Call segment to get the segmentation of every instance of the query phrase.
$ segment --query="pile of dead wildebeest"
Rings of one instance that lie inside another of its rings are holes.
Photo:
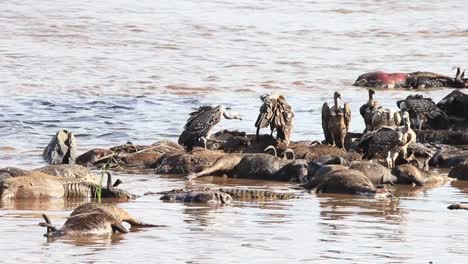
[[[325,102],[322,107],[322,125],[325,141],[290,141],[294,125],[294,110],[280,93],[265,94],[260,97],[262,102],[255,125],[257,134],[224,130],[211,135],[211,131],[222,118],[241,119],[239,114],[227,111],[223,106],[202,106],[190,114],[178,141],[163,140],[150,145],[138,145],[130,143],[108,149],[93,149],[80,155],[76,153],[76,141],[72,133],[66,130],[59,131],[44,150],[43,157],[51,165],[30,171],[9,167],[0,169],[0,193],[2,202],[21,199],[90,199],[99,197],[116,201],[127,201],[138,197],[119,188],[120,180],[113,181],[110,171],[130,169],[159,174],[180,175],[189,182],[204,175],[295,182],[306,190],[324,193],[335,193],[359,195],[385,199],[393,196],[398,184],[436,187],[451,179],[468,180],[468,95],[459,90],[454,90],[438,103],[417,93],[397,102],[398,110],[383,108],[378,102],[378,96],[372,88],[368,90],[368,99],[359,110],[365,124],[364,133],[349,133],[352,112],[348,104],[341,104],[341,94],[335,92],[332,103]],[[82,235],[99,233],[128,232],[121,222],[126,221],[133,226],[155,226],[140,222],[118,207],[107,203],[89,203],[76,208],[61,229],[56,229],[45,214],[43,226],[48,227],[46,236],[67,235]],[[236,200],[248,200],[259,201],[277,199],[295,199],[297,195],[272,191],[236,188],[193,188],[188,188],[156,193],[149,192],[144,195],[160,195],[162,200],[219,204],[228,204]],[[382,88],[424,88],[439,87],[468,88],[468,79],[458,70],[455,78],[424,72],[390,74],[379,72],[363,74],[356,81],[355,85]],[[101,187],[97,178],[87,167],[99,168],[107,177],[107,184]],[[447,177],[434,172],[432,168],[450,169]],[[451,205],[448,209],[468,209],[464,204]],[[260,134],[260,129],[268,127],[270,134]]]

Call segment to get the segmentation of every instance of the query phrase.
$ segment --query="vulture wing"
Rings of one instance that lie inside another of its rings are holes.
[[[195,111],[191,113],[184,127],[184,130],[180,136],[178,142],[182,145],[194,145],[198,139],[207,135],[213,126],[220,122],[222,114],[221,107],[201,106]]]
[[[367,109],[369,108],[369,104],[367,103],[365,104],[363,104],[360,108],[359,110],[362,117],[365,119]]]
[[[348,132],[351,120],[351,109],[348,103],[345,103],[344,106],[344,120],[346,127],[346,132]]]
[[[325,102],[322,107],[322,126],[326,143],[329,144],[331,144],[331,134],[328,128],[328,124],[330,119],[330,107],[329,107],[327,102]]]
[[[255,127],[260,128],[264,128],[268,126],[272,121],[274,117],[277,106],[277,100],[269,97],[264,97],[263,100],[263,104],[260,108],[260,112],[258,116],[257,120],[255,123]]]

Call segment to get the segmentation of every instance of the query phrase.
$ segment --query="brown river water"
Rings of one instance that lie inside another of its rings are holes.
[[[378,0],[306,1],[277,0],[251,1],[244,0],[166,1],[157,0],[75,1],[2,0],[0,19],[0,167],[16,166],[28,169],[43,166],[40,155],[53,134],[60,128],[70,129],[77,137],[80,153],[95,147],[108,147],[130,141],[144,145],[165,138],[176,139],[190,111],[201,104],[224,104],[243,114],[243,121],[222,121],[217,128],[241,129],[252,133],[262,93],[278,90],[284,93],[296,112],[296,125],[292,140],[321,139],[320,110],[324,100],[331,101],[333,92],[338,89],[354,111],[351,131],[360,132],[364,126],[357,108],[366,101],[367,89],[350,86],[358,75],[367,71],[379,70],[407,72],[421,70],[453,75],[455,66],[467,67],[468,41],[467,4],[464,0],[441,1],[382,1]],[[209,177],[195,181],[196,185],[228,185],[293,192],[301,195],[302,199],[270,202],[238,202],[230,206],[217,207],[160,202],[157,196],[147,196],[119,205],[146,222],[168,226],[97,238],[47,240],[43,235],[46,230],[38,225],[42,212],[47,212],[55,224],[61,225],[79,201],[24,201],[0,204],[0,262],[81,263],[87,262],[238,263],[352,262],[419,263],[462,263],[467,261],[467,212],[446,210],[448,204],[467,201],[468,184],[453,181],[436,188],[416,189],[399,187],[398,200],[380,201],[358,197],[309,194],[289,183],[225,179]],[[186,186],[181,178],[138,173],[118,173],[129,191],[138,194]],[[395,100],[406,97],[410,91],[377,91],[377,98],[384,106],[395,108]],[[422,92],[437,101],[448,93],[449,88]]]

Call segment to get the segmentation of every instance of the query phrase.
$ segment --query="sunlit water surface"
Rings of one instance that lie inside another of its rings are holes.
[[[465,1],[288,1],[215,1],[154,1],[43,1],[31,0],[17,1],[3,0],[0,16],[0,166],[39,167],[44,165],[39,154],[58,128],[68,128],[76,134],[80,152],[96,147],[108,147],[126,142],[151,143],[164,138],[177,139],[190,110],[202,104],[224,104],[243,114],[243,121],[222,121],[218,127],[254,132],[253,124],[260,104],[259,94],[275,90],[282,91],[297,113],[293,140],[321,139],[320,112],[322,101],[331,101],[333,90],[339,90],[354,111],[351,131],[362,131],[363,123],[358,113],[359,106],[365,102],[367,90],[350,86],[360,73],[376,70],[405,72],[423,70],[452,75],[454,66],[466,67],[468,25],[463,20],[467,9]],[[4,203],[0,209],[0,262],[76,263],[91,262],[140,262],[241,263],[257,261],[264,263],[323,262],[458,263],[466,261],[466,213],[446,210],[447,204],[466,200],[468,185],[454,181],[436,189],[401,191],[399,200],[379,201],[347,196],[320,196],[303,192],[291,184],[255,181],[224,180],[205,178],[195,184],[240,186],[295,192],[303,197],[297,200],[254,203],[238,202],[231,206],[215,207],[162,202],[154,195],[119,205],[144,221],[168,226],[106,237],[47,241],[42,235],[46,230],[38,225],[45,211],[59,227],[79,202],[52,201]],[[126,188],[136,194],[185,186],[180,178],[120,173]],[[410,91],[377,91],[378,100],[387,107],[395,108],[395,100],[406,97]],[[423,93],[438,101],[450,91],[443,89]]]

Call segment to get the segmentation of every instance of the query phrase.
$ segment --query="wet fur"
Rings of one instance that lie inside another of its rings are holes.
[[[92,198],[97,194],[94,192],[97,188],[96,184],[79,179],[71,178],[63,178],[52,176],[39,172],[33,172],[29,175],[5,179],[0,182],[0,194],[2,200],[15,199],[58,199],[70,197],[77,198]],[[102,197],[116,198],[128,200],[134,198],[134,196],[120,189],[111,189],[104,187],[102,189]],[[80,186],[76,189],[66,189],[70,186]]]
[[[161,174],[185,174],[200,171],[212,165],[218,159],[226,154],[220,151],[207,150],[200,148],[194,148],[191,152],[187,153],[175,154],[168,154],[163,156],[160,160],[155,166],[155,172]]]
[[[392,175],[390,169],[378,163],[373,162],[369,161],[360,161],[351,163],[349,168],[357,170],[361,172],[369,178],[374,185],[387,184],[396,182],[396,177]]]
[[[334,193],[347,194],[360,195],[373,196],[377,193],[376,189],[369,178],[361,172],[356,170],[350,169],[337,169],[331,171],[323,176],[313,185],[307,186],[310,188],[315,188],[317,193]]]
[[[398,166],[392,170],[393,175],[397,176],[397,181],[394,183],[401,184],[414,184],[419,186],[423,186],[429,183],[443,182],[447,178],[437,174],[425,171],[411,164],[404,164]]]
[[[98,235],[110,234],[115,232],[126,233],[129,231],[122,225],[122,222],[128,222],[131,226],[146,227],[156,227],[158,225],[146,224],[138,220],[132,216],[126,211],[112,204],[107,204],[87,203],[76,208],[60,229],[55,229],[47,215],[43,215],[46,223],[41,225],[47,226],[47,233],[44,235],[48,237],[57,236],[75,236]]]
[[[296,179],[299,173],[307,167],[306,162],[298,160],[293,161],[265,154],[247,154],[243,155],[237,154],[229,154],[221,157],[211,166],[197,173],[187,175],[188,180],[203,176],[214,174],[225,173],[231,177],[246,178],[286,181]]]

